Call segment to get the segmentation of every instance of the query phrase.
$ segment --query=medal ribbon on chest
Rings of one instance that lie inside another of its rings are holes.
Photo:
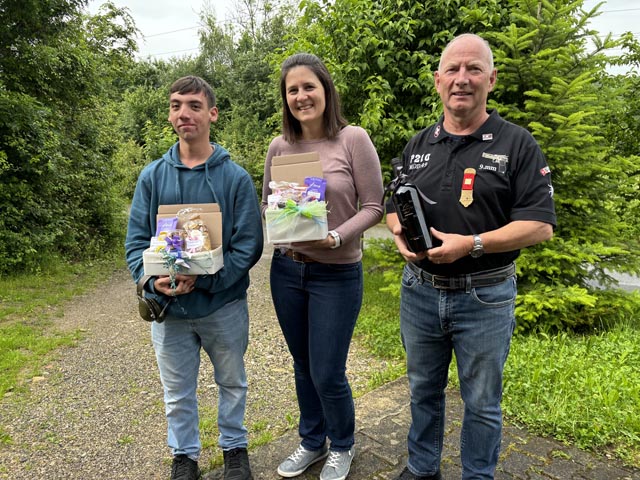
[[[465,208],[469,206],[473,201],[473,188],[476,172],[476,170],[472,168],[468,168],[464,170],[464,174],[463,178],[460,198],[460,202]]]

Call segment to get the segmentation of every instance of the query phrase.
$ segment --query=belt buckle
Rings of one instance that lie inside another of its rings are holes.
[[[450,290],[461,289],[466,288],[466,277],[455,276],[449,277],[443,276],[439,276],[433,275],[431,282],[434,288],[441,289]]]
[[[444,276],[432,275],[431,279],[430,277],[430,282],[434,288],[439,289],[449,289],[450,285],[449,278]]]
[[[292,253],[291,257],[294,262],[301,263],[305,263],[306,257],[305,255],[293,250],[292,249]]]

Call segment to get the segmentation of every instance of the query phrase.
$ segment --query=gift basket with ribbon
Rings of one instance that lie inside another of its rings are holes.
[[[157,221],[156,235],[151,239],[150,248],[143,253],[144,271],[145,275],[169,275],[173,277],[177,274],[196,275],[211,274],[223,267],[223,261],[221,244],[221,217],[218,206],[214,204],[195,204],[187,206],[160,206]]]
[[[326,180],[318,177],[307,177],[303,186],[293,182],[277,181],[271,181],[269,185],[273,193],[268,197],[268,207],[265,212],[267,239],[270,243],[285,243],[325,239],[328,233],[327,206],[324,197],[326,186]]]

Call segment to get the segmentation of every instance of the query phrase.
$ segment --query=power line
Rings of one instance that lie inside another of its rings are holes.
[[[192,51],[201,49],[199,48],[201,47],[194,47],[196,48],[191,48],[179,50],[171,51],[156,53],[150,53],[145,56],[152,57],[157,57],[161,56],[166,55],[181,53]]]
[[[192,30],[200,27],[198,26],[194,26],[192,27],[188,27],[176,30],[169,31],[148,35],[141,35],[145,38],[149,38],[166,35],[168,34],[175,33],[188,30]]]
[[[612,13],[625,12],[636,11],[640,11],[640,8],[631,8],[629,9],[624,9],[608,10],[604,10],[599,13]]]
[[[598,31],[598,33],[597,33],[599,37],[604,37],[609,33],[610,33],[613,40],[618,39],[622,37],[627,32],[616,34],[612,32],[604,32]],[[632,32],[631,35],[635,38],[636,38],[640,37],[640,32]]]
[[[173,30],[155,33],[148,35],[142,35],[143,39],[147,39],[171,34],[201,28],[199,24],[194,26]],[[200,48],[198,47],[188,49],[164,52],[152,54],[148,54],[148,56],[158,56],[197,50]],[[626,9],[604,10],[599,13],[618,13],[625,12],[640,11],[640,8],[628,8]],[[624,34],[615,34],[610,32],[614,38],[619,38]],[[634,32],[631,34],[635,37],[640,37],[640,32]],[[223,24],[224,20],[217,20],[215,24]]]
[[[188,27],[180,29],[168,31],[160,32],[148,35],[141,35],[145,38],[149,38],[166,35],[168,34],[200,28],[199,24],[194,26]],[[640,8],[628,8],[626,9],[604,10],[598,12],[602,14],[607,13],[615,13],[636,11],[640,11]],[[225,22],[221,20],[217,20],[213,23],[221,24]],[[640,34],[640,33],[634,33],[634,36]]]
[[[191,30],[199,28],[205,28],[201,25],[193,25],[195,26],[187,27],[175,30],[160,32],[149,35],[145,35],[143,34],[141,35],[145,38],[150,38],[179,32],[184,31]],[[223,25],[221,24],[227,23],[223,20],[218,20],[214,22],[214,23],[218,25]]]

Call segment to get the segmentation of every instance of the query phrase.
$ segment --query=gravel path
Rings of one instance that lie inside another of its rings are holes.
[[[64,316],[55,320],[57,329],[81,332],[82,337],[75,347],[62,349],[54,360],[30,381],[29,397],[7,394],[0,402],[0,423],[13,441],[8,445],[0,444],[0,479],[166,479],[169,475],[170,455],[166,445],[166,429],[162,392],[150,338],[150,326],[138,317],[134,286],[126,271],[119,271],[94,293],[77,298],[64,308]],[[268,281],[270,247],[265,245],[265,254],[251,272],[252,283],[248,293],[251,320],[249,348],[246,357],[249,390],[246,424],[250,431],[250,442],[262,436],[276,438],[292,427],[298,416],[291,363],[271,303]],[[201,435],[205,448],[201,461],[203,468],[222,454],[216,446],[217,432],[215,425],[217,393],[209,360],[203,357],[199,386],[201,424],[207,425]],[[386,367],[353,342],[348,367],[348,374],[355,394],[364,393],[373,373]]]

